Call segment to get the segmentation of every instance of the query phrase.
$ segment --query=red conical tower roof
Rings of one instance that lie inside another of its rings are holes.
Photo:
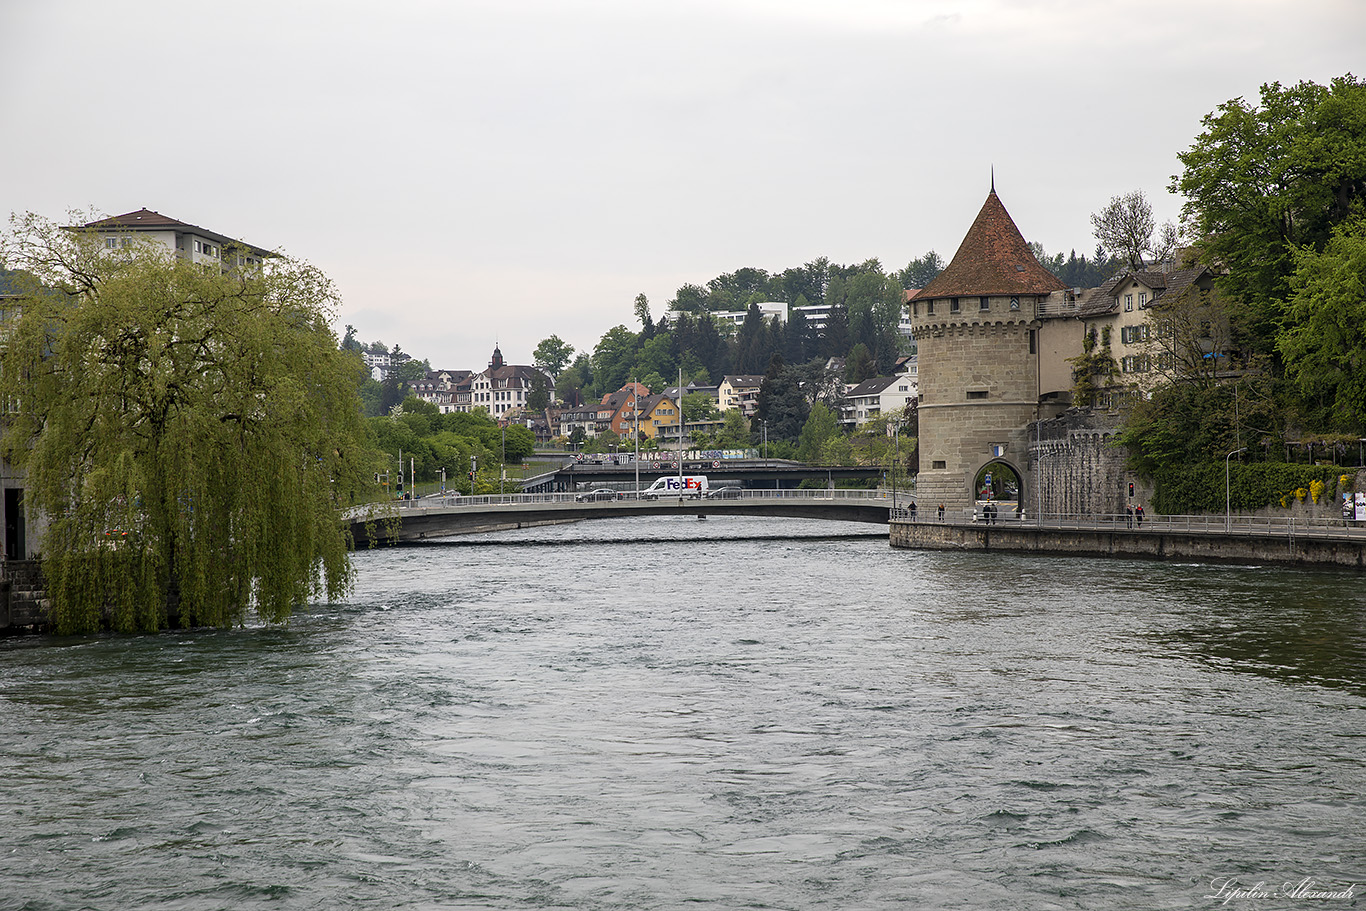
[[[1068,288],[1065,283],[1041,266],[998,197],[993,188],[949,265],[916,295],[917,300],[943,297],[1018,294],[1040,295]]]

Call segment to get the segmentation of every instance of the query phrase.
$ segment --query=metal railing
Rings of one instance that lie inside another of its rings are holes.
[[[1017,514],[1013,508],[1007,508],[996,517],[993,525],[1065,530],[1120,531],[1139,533],[1159,533],[1222,534],[1269,537],[1338,537],[1355,539],[1366,537],[1366,522],[1343,519],[1310,519],[1293,517],[1201,515],[1146,515],[1142,518],[1127,514],[1075,515],[1044,515],[1041,520],[1026,513]],[[978,509],[948,509],[943,520],[938,519],[937,509],[921,510],[913,520],[907,508],[901,507],[892,511],[891,521],[978,526],[988,524]]]
[[[580,499],[584,491],[535,494],[495,494],[481,495],[439,494],[408,500],[385,501],[360,508],[354,518],[362,515],[368,510],[380,515],[390,507],[403,513],[459,509],[482,510],[493,507],[527,505],[598,505],[609,507],[614,504],[640,502],[702,501],[724,503],[728,502],[853,501],[865,503],[891,502],[891,492],[884,490],[824,488],[820,489],[767,489],[741,490],[739,494],[719,498],[706,495],[680,495],[666,492],[617,491],[615,497],[598,500]],[[720,488],[713,488],[708,493],[714,493]]]

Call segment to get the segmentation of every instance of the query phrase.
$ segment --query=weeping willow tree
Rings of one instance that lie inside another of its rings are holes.
[[[285,621],[294,606],[319,597],[338,598],[351,584],[348,536],[340,513],[366,495],[365,477],[373,470],[357,395],[359,362],[341,352],[329,325],[337,293],[318,269],[280,256],[255,271],[232,274],[173,258],[162,248],[132,239],[113,251],[91,234],[59,228],[32,215],[14,219],[0,249],[6,267],[21,270],[27,287],[5,328],[0,388],[10,406],[2,443],[4,456],[25,474],[28,514],[43,516],[41,555],[56,629],[63,633],[97,630],[106,622],[119,631],[154,630],[175,622],[185,626],[240,624],[252,608],[267,622]]]

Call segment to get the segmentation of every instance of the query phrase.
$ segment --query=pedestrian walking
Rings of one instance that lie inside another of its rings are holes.
[[[909,512],[910,518],[913,523],[916,521],[917,513],[917,507],[916,502],[912,501],[909,506]]]
[[[1134,527],[1134,510],[1132,506],[1126,506],[1126,515],[1127,527],[1131,529]]]
[[[1135,517],[1138,527],[1141,529],[1144,517],[1144,509],[1140,503],[1135,509]]]
[[[944,522],[945,511],[945,507],[943,503],[938,504],[938,519],[940,522]]]

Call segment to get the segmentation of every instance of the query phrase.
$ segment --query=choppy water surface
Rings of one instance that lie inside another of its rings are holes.
[[[33,909],[258,908],[729,909],[1363,907],[1362,885],[1348,898],[1220,899],[1213,881],[1270,888],[1309,877],[1324,888],[1366,884],[1366,612],[1359,573],[894,551],[864,526],[716,518],[612,520],[358,554],[359,586],[349,604],[311,607],[287,627],[70,640],[16,639],[0,642],[0,907]]]

